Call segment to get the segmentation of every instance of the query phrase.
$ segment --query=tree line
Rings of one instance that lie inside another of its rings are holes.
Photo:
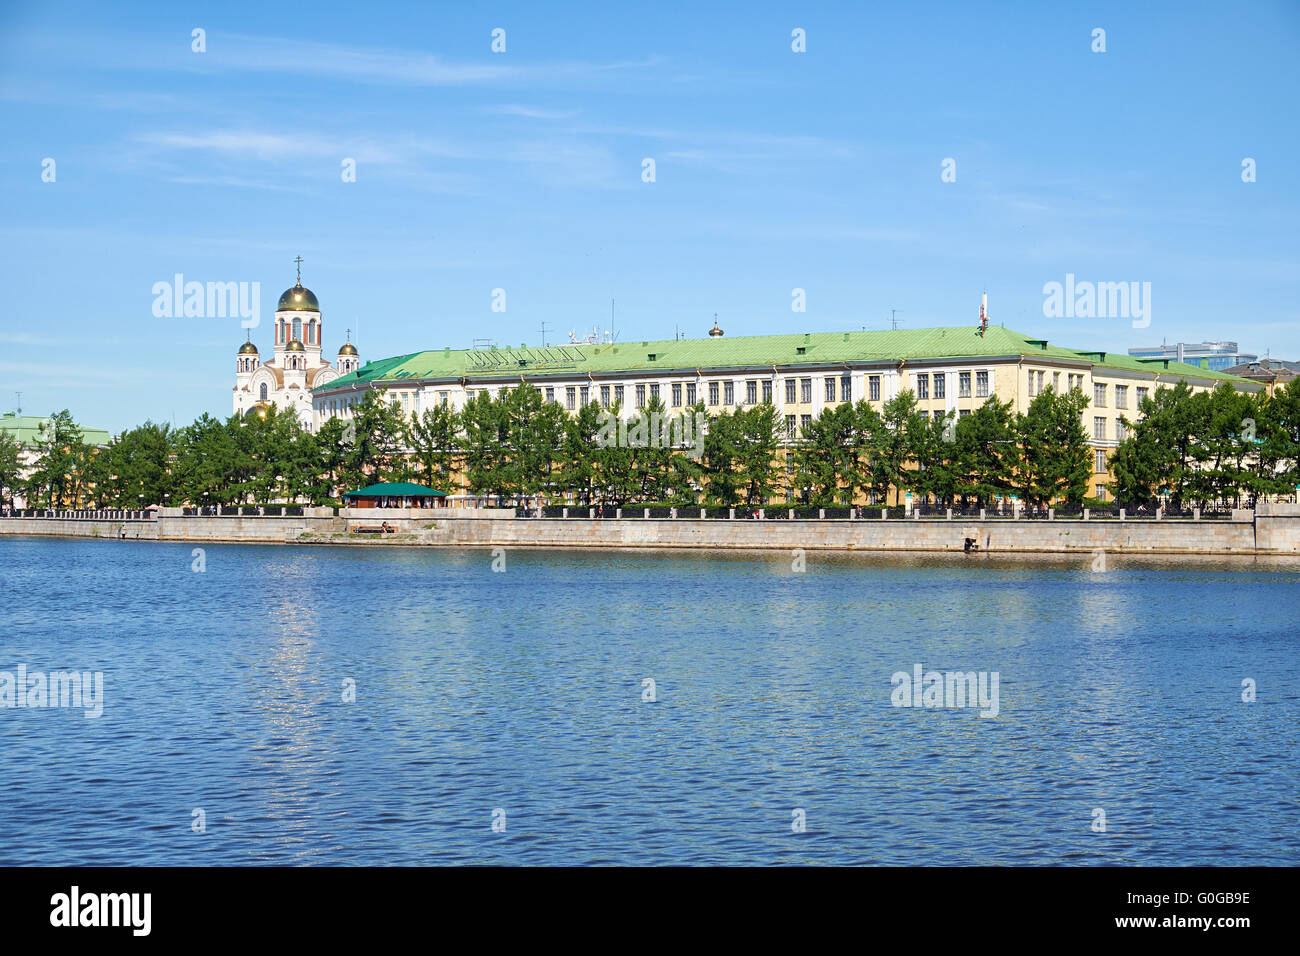
[[[35,508],[222,505],[280,502],[338,504],[343,491],[380,481],[414,481],[447,492],[463,491],[504,500],[610,506],[641,503],[758,507],[778,500],[824,506],[895,500],[906,493],[937,505],[985,507],[1014,495],[1030,506],[1086,502],[1095,477],[1093,451],[1081,419],[1090,401],[1079,391],[1043,390],[1021,414],[994,396],[968,414],[927,415],[908,390],[876,407],[864,400],[830,407],[793,430],[769,402],[706,416],[702,404],[671,415],[657,398],[631,414],[613,442],[610,422],[622,412],[592,403],[570,414],[529,385],[478,394],[459,412],[439,404],[407,420],[381,392],[367,392],[348,418],[328,418],[315,433],[302,428],[294,412],[271,407],[258,414],[221,420],[206,414],[182,428],[150,422],[124,432],[103,449],[89,446],[67,410],[53,416],[27,457],[12,436],[0,433],[0,496],[10,504],[19,493]],[[1252,501],[1261,494],[1290,494],[1300,480],[1300,384],[1294,383],[1271,396],[1242,394],[1225,383],[1213,392],[1194,393],[1181,383],[1148,394],[1111,458],[1113,498],[1135,504],[1166,496],[1177,505]],[[708,425],[694,441],[634,440],[696,416]]]

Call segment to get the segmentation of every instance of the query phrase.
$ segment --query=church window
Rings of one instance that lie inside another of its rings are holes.
[[[296,317],[293,321],[293,338],[296,339],[301,340],[301,320]]]
[[[268,387],[267,383],[263,382],[260,386],[260,401],[266,402],[268,398]]]

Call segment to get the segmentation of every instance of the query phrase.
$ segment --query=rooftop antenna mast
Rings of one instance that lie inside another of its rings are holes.
[[[541,339],[542,347],[545,348],[547,344],[546,341],[546,334],[547,330],[545,321],[543,321],[540,328],[541,335]]]
[[[897,309],[891,309],[891,330],[897,330],[898,326],[898,321],[896,317]]]
[[[977,334],[983,339],[988,326],[987,303],[987,294],[985,291],[982,295],[981,305],[979,314],[980,322]]]

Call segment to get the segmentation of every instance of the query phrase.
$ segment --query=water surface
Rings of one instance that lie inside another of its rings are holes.
[[[105,712],[94,720],[73,709],[0,709],[0,749],[6,770],[0,813],[0,864],[666,864],[1296,864],[1300,830],[1298,598],[1300,560],[1110,558],[1106,573],[1092,573],[1090,557],[808,555],[800,574],[787,553],[510,551],[499,573],[488,550],[208,545],[198,574],[192,544],[0,538],[0,669],[103,671]],[[998,671],[1000,713],[891,707],[891,675],[919,663],[938,670]],[[1242,679],[1257,681],[1258,701],[1242,702]],[[807,832],[792,833],[793,810],[805,812]],[[654,679],[657,702],[643,702],[643,679]],[[1092,832],[1095,809],[1106,812],[1106,833]],[[193,833],[194,809],[204,810],[207,832]],[[505,811],[505,832],[493,832],[494,810]],[[356,702],[342,700],[346,680],[355,681]]]

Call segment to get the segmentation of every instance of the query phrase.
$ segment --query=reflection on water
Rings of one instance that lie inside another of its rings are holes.
[[[0,539],[0,668],[103,670],[106,711],[95,721],[69,710],[0,709],[0,741],[9,771],[0,812],[0,863],[252,863],[1269,863],[1297,863],[1298,561],[1278,559],[1109,558],[1106,574],[1091,573],[1091,557],[806,554],[807,572],[794,573],[789,552],[511,551],[505,573],[493,573],[488,550],[208,546],[206,574],[191,573],[190,545]],[[890,706],[891,674],[919,663],[930,669],[1000,672],[1000,714]],[[791,833],[791,809],[806,810],[808,832]],[[1258,681],[1259,701],[1241,702],[1244,677]],[[491,832],[492,809],[507,811],[507,832]],[[1091,832],[1093,808],[1106,810],[1107,833]],[[641,702],[643,678],[655,679],[658,702]],[[206,811],[207,833],[190,832],[193,809]],[[342,700],[347,678],[356,681],[356,702]]]

